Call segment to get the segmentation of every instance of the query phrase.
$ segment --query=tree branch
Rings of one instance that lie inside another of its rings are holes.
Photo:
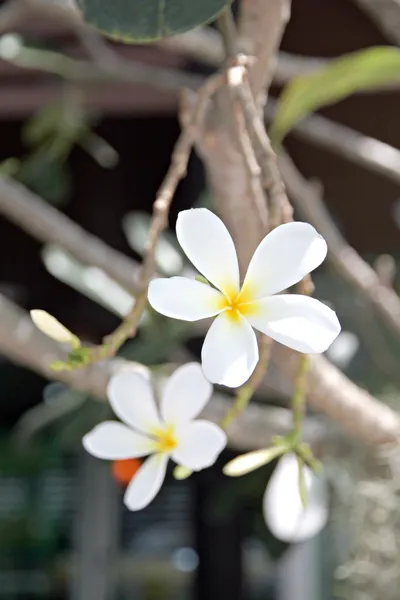
[[[313,115],[294,126],[292,134],[349,160],[371,171],[388,178],[396,184],[400,184],[400,150],[380,141],[355,131],[348,127],[332,121],[319,115]],[[269,98],[265,111],[266,120],[272,121],[275,113],[276,101]]]
[[[249,0],[240,4],[239,25],[239,44],[247,55],[256,57],[257,60],[249,73],[250,85],[257,104],[264,92],[270,85],[273,74],[276,69],[276,59],[282,36],[290,16],[291,0]]]
[[[350,380],[338,369],[322,356],[312,356],[310,360],[310,365],[306,376],[307,400],[312,407],[343,426],[349,434],[366,443],[375,445],[400,443],[400,416],[389,407],[372,397],[367,391],[362,389]],[[283,373],[291,379],[295,377],[301,355],[279,345],[275,345],[273,357]]]
[[[5,178],[0,178],[0,213],[29,234],[41,242],[50,243],[60,246],[77,260],[87,265],[100,268],[123,287],[135,293],[138,291],[138,273],[139,265],[133,260],[112,248],[95,236],[89,233],[22,185],[12,180]]]
[[[357,5],[370,16],[373,21],[389,39],[398,45],[400,45],[400,0],[354,0]]]
[[[317,229],[327,241],[329,251],[328,257],[341,276],[368,299],[389,326],[400,341],[400,298],[393,289],[382,284],[375,270],[348,244],[334,224],[322,200],[319,188],[304,179],[287,154],[282,154],[279,161],[280,167],[289,193],[301,212]]]
[[[0,294],[0,352],[16,363],[33,370],[52,380],[60,381],[73,388],[98,399],[105,400],[107,385],[110,377],[120,370],[135,370],[145,374],[148,369],[139,364],[116,358],[89,366],[84,370],[55,372],[49,369],[49,364],[55,360],[65,360],[67,353],[55,342],[40,332],[34,325],[28,313],[27,313]],[[230,429],[230,441],[233,447],[241,450],[268,446],[274,435],[286,433],[290,429],[291,419],[290,413],[287,409],[253,405],[244,412]],[[231,400],[216,392],[203,413],[203,417],[218,423],[231,405]],[[310,442],[320,442],[326,434],[326,427],[311,420],[305,433]]]

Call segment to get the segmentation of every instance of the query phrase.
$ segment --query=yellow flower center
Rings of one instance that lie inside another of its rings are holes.
[[[255,307],[252,301],[251,294],[248,290],[241,289],[239,293],[235,292],[231,293],[225,293],[221,299],[219,308],[224,309],[227,317],[234,321],[239,321],[240,315],[244,316],[249,315],[255,312]]]
[[[177,440],[174,429],[173,425],[167,425],[162,429],[157,429],[152,432],[155,438],[156,451],[166,453],[172,452],[177,446]]]

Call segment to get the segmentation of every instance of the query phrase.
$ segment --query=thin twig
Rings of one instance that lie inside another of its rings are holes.
[[[147,293],[149,282],[155,271],[155,263],[156,247],[159,237],[168,225],[168,214],[177,186],[186,173],[191,151],[199,129],[203,122],[206,109],[211,98],[223,81],[221,74],[216,74],[208,79],[198,93],[197,101],[194,107],[191,117],[184,127],[176,143],[172,154],[170,166],[153,204],[153,212],[151,224],[147,239],[144,257],[137,286],[136,300],[133,307],[116,330],[105,337],[102,344],[90,350],[90,354],[82,363],[82,367],[102,359],[113,356],[124,343],[128,339],[135,335],[140,319],[146,307],[147,301]]]
[[[309,364],[309,359],[308,355],[302,354],[299,362],[298,371],[294,383],[294,390],[291,403],[293,416],[293,431],[298,439],[300,438],[302,422],[305,414],[306,406],[305,388],[306,382],[306,376]]]
[[[262,119],[255,103],[251,89],[246,74],[241,85],[237,87],[237,93],[246,121],[250,136],[256,148],[261,168],[263,185],[268,195],[271,213],[270,218],[270,225],[271,229],[275,227],[281,223],[283,219],[283,207],[288,203],[285,188],[278,169],[276,156],[273,150]]]
[[[246,168],[250,197],[255,209],[260,216],[263,231],[266,232],[268,227],[268,213],[265,195],[264,196],[261,175],[261,171],[246,125],[240,103],[238,101],[236,94],[242,85],[237,86],[229,86],[232,105],[233,126],[235,133],[235,139],[239,147]]]
[[[250,136],[257,149],[264,187],[267,191],[270,204],[271,216],[270,228],[275,227],[281,223],[291,222],[293,219],[293,210],[286,191],[279,169],[277,162],[277,157],[273,149],[262,118],[256,106],[248,80],[245,75],[242,84],[237,86],[237,93],[239,98]],[[300,285],[301,293],[310,294],[313,290],[313,284],[309,274],[302,281]]]
[[[227,7],[218,19],[218,25],[221,35],[225,52],[226,80],[229,102],[230,114],[233,133],[233,140],[236,144],[241,154],[246,169],[249,194],[256,211],[261,217],[262,228],[266,232],[268,225],[268,215],[261,180],[261,171],[246,125],[241,106],[237,93],[242,84],[245,67],[250,61],[247,57],[239,55],[236,26],[231,8]]]
[[[272,345],[272,339],[264,335],[260,336],[259,348],[260,352],[259,361],[254,371],[249,379],[237,392],[234,404],[230,407],[220,422],[221,429],[227,430],[229,427],[240,415],[247,407],[251,399],[261,383],[268,369],[268,365],[270,357],[270,353]]]

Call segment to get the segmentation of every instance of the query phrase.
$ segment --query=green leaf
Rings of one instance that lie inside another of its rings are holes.
[[[187,31],[205,23],[212,21],[223,9],[231,4],[232,0],[113,0],[77,0],[77,5],[81,9],[84,19],[108,36],[127,43],[139,43],[155,41],[168,36]]]
[[[285,88],[280,97],[270,134],[274,144],[279,143],[293,126],[310,113],[321,107],[335,103],[358,91],[376,90],[387,86],[392,83],[400,81],[400,49],[392,47],[374,47],[345,55],[332,61],[325,67],[310,75],[295,77]]]

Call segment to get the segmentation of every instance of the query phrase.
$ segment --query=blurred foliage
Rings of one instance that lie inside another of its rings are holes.
[[[117,40],[128,43],[139,43],[150,42],[195,28],[216,18],[223,9],[231,4],[232,0],[145,0],[118,0],[110,5],[109,0],[77,0],[78,6],[81,10],[86,21],[100,30],[105,34]]]
[[[393,83],[398,83],[400,76],[400,49],[393,47],[374,47],[344,55],[337,59],[329,61],[328,65],[309,75],[294,77],[286,86],[280,96],[275,116],[270,132],[274,144],[281,142],[290,129],[294,127],[296,123],[318,108],[335,103],[358,91],[379,90]]]
[[[248,513],[252,531],[262,542],[271,560],[278,560],[290,545],[277,539],[271,532],[265,522],[262,510],[262,501],[265,490],[278,461],[274,461],[252,472],[237,478],[224,478],[216,488],[214,493],[211,497],[206,511],[211,522],[221,522],[231,519],[244,510]]]
[[[178,243],[175,235],[169,231],[163,231],[159,238],[156,249],[156,268],[162,275],[171,276],[179,274],[182,270],[183,266],[183,254]],[[141,256],[143,256],[145,249],[149,231],[151,224],[151,216],[147,213],[140,211],[134,211],[125,214],[122,225],[125,235],[129,244],[134,251]]]
[[[59,445],[54,443],[49,439],[42,442],[35,441],[23,446],[15,444],[13,437],[6,433],[0,437],[0,480],[1,500],[0,523],[0,557],[3,565],[9,560],[36,562],[52,557],[59,540],[59,529],[57,525],[60,515],[55,506],[49,511],[46,501],[54,504],[52,498],[47,499],[43,495],[46,475],[64,464]]]
[[[46,468],[60,464],[59,463],[61,455],[57,445],[48,440],[45,444],[39,443],[24,445],[16,445],[13,438],[8,435],[6,431],[0,437],[0,475],[5,476],[17,475],[24,476],[36,475]]]
[[[113,168],[119,159],[115,151],[107,142],[91,131],[94,123],[89,115],[83,110],[79,96],[75,98],[74,94],[65,94],[65,98],[52,104],[47,105],[40,109],[29,119],[25,122],[22,134],[23,143],[30,149],[23,158],[10,157],[0,164],[0,174],[13,177],[51,203],[59,206],[65,203],[71,194],[72,184],[71,175],[67,161],[72,150],[77,145],[83,148],[104,168]]]

